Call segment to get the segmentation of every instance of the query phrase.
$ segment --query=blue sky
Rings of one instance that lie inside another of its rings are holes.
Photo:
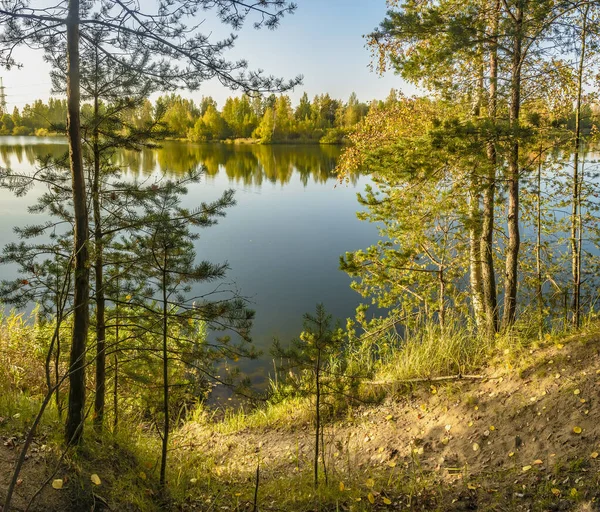
[[[362,101],[385,97],[393,86],[410,94],[413,90],[390,72],[382,78],[369,70],[370,53],[365,47],[363,35],[373,30],[385,16],[386,8],[385,0],[295,0],[299,7],[294,15],[285,17],[277,31],[254,30],[250,23],[239,32],[236,47],[228,54],[231,60],[246,58],[251,69],[263,69],[266,73],[289,78],[299,74],[304,76],[303,84],[290,94],[294,104],[305,90],[311,98],[316,94],[328,92],[332,97],[346,100],[354,90]],[[38,98],[47,99],[50,95],[49,69],[38,51],[22,48],[17,54],[23,65],[21,70],[0,71],[4,80],[9,108],[19,107]],[[194,93],[182,92],[185,96],[196,99],[210,95],[222,106],[224,99],[233,94],[217,82],[210,81]],[[210,32],[217,38],[228,34],[229,30],[220,25],[209,12],[203,25],[205,32]],[[144,4],[152,5],[154,0],[141,0]]]

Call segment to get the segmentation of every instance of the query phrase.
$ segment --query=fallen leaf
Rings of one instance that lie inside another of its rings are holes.
[[[345,490],[345,486],[343,482],[340,481],[339,484],[339,488],[340,492],[343,492]]]
[[[387,415],[386,417],[386,421],[387,419],[388,421],[393,419],[393,415],[389,414],[391,415]]]
[[[551,491],[555,496],[559,496],[561,493],[561,491],[560,490],[556,488],[552,488]]]
[[[387,465],[392,468],[396,467],[396,462],[394,461],[389,461],[388,460]]]
[[[101,485],[101,481],[100,477],[96,474],[92,474],[90,478],[91,482],[98,486],[99,485]]]
[[[369,502],[372,504],[376,503],[375,502],[375,498],[373,494],[372,493],[368,493],[367,497]]]
[[[374,480],[370,478],[366,480],[365,485],[369,488],[373,488],[375,484]]]
[[[574,392],[575,395],[579,395],[580,394],[580,390],[579,389],[575,389]]]
[[[392,502],[389,498],[385,497],[383,499],[383,503],[386,505],[391,505],[392,503]]]
[[[494,427],[493,425],[489,427],[490,432],[491,431],[495,431],[496,430],[495,425]]]
[[[479,444],[477,443],[475,443],[472,445],[473,451],[478,451],[480,448]]]
[[[598,458],[598,454],[599,456],[598,452],[593,452],[592,451],[591,458],[595,459]]]
[[[581,434],[582,432],[582,428],[578,426],[574,426],[576,427],[573,427],[573,432],[576,434]]]
[[[525,465],[527,466],[523,466],[522,471],[525,472],[526,472],[532,469],[532,466],[530,465]]]
[[[63,480],[61,479],[54,479],[52,483],[52,487],[57,490],[59,490],[63,488]]]
[[[467,486],[468,489],[472,490],[476,490],[476,486],[474,484],[470,483],[468,483]]]
[[[533,465],[542,465],[543,463],[544,462],[540,459],[538,459],[533,462]]]
[[[515,452],[509,452],[508,456],[511,457],[513,457],[515,454]]]

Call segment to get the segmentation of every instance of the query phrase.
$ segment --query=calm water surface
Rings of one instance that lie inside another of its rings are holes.
[[[243,295],[249,297],[256,314],[253,332],[254,344],[265,352],[260,360],[242,363],[242,368],[257,383],[262,382],[272,366],[268,351],[274,337],[286,340],[297,336],[301,330],[303,313],[313,311],[316,303],[323,302],[334,317],[342,319],[351,316],[361,297],[349,288],[350,278],[338,269],[339,256],[345,252],[367,247],[377,239],[376,227],[357,220],[355,213],[359,208],[355,194],[363,190],[369,179],[361,176],[351,184],[336,187],[336,180],[332,173],[341,151],[339,147],[301,146],[255,146],[207,145],[167,142],[159,149],[118,154],[119,161],[132,178],[164,173],[172,176],[203,165],[206,171],[201,182],[190,187],[183,204],[191,206],[218,198],[225,189],[235,188],[237,203],[216,226],[202,230],[196,245],[198,258],[215,262],[228,261],[231,268],[226,281],[233,281]],[[0,137],[0,165],[17,170],[34,171],[37,156],[50,154],[57,156],[68,150],[64,138]],[[15,198],[10,192],[0,189],[0,240],[3,244],[16,238],[11,228],[41,221],[39,216],[30,215],[26,210],[43,190],[32,190],[25,198]],[[0,278],[14,278],[14,267],[0,267]]]

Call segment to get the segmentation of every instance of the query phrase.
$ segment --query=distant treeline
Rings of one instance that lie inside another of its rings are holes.
[[[169,136],[197,142],[220,141],[231,139],[254,139],[263,143],[286,142],[318,142],[326,144],[342,143],[351,128],[363,119],[372,108],[379,108],[391,102],[397,101],[397,93],[393,89],[385,101],[374,100],[369,103],[359,101],[356,94],[352,93],[347,102],[331,98],[328,94],[317,95],[311,100],[305,92],[295,108],[287,95],[259,97],[240,96],[227,98],[222,109],[218,109],[216,101],[210,97],[203,97],[199,104],[175,94],[160,96],[154,105],[148,100],[138,108],[127,113],[130,122],[137,126],[154,119],[162,122]],[[47,104],[39,100],[25,106],[20,112],[16,106],[11,113],[4,113],[1,118],[0,135],[44,135],[64,132],[66,125],[66,99],[50,99]],[[83,105],[82,114],[91,109],[91,105]]]

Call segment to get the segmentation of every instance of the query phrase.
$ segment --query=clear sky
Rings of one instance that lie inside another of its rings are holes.
[[[268,74],[289,78],[301,73],[304,77],[303,84],[290,93],[294,104],[305,90],[311,98],[316,94],[328,93],[335,98],[346,100],[354,90],[363,102],[375,98],[385,98],[392,87],[410,94],[413,90],[391,73],[381,77],[369,70],[370,53],[365,47],[363,35],[372,31],[386,15],[386,0],[295,0],[299,7],[294,15],[285,17],[277,30],[255,30],[250,22],[239,32],[236,46],[229,54],[230,61],[241,58],[248,60],[250,69],[262,69]],[[39,98],[45,100],[50,96],[49,67],[44,63],[40,51],[21,48],[17,54],[23,65],[23,69],[0,70],[5,85],[9,110],[16,106],[21,108],[27,103]],[[192,93],[182,91],[183,95],[196,99],[210,95],[222,106],[225,98],[233,94],[217,81],[206,83],[200,90]],[[209,12],[206,16],[205,31],[218,38],[228,34],[230,30],[220,25]],[[154,0],[142,0],[142,4],[152,5]],[[34,5],[40,0],[33,0]]]

